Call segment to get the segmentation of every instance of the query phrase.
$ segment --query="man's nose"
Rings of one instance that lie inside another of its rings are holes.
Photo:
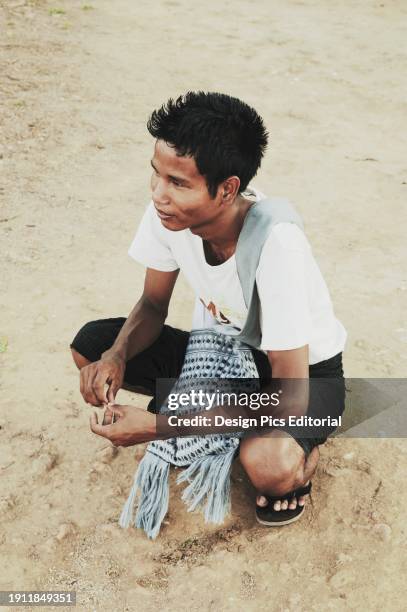
[[[160,178],[156,178],[152,185],[152,198],[154,202],[158,205],[165,205],[169,203],[169,199],[167,194],[165,182]]]

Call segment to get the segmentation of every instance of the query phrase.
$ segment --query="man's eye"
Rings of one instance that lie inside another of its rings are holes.
[[[175,186],[179,187],[183,187],[183,185],[179,182],[173,179],[172,182]]]

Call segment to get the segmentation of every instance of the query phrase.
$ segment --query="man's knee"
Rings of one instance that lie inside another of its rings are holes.
[[[99,321],[90,321],[83,325],[79,330],[75,336],[70,347],[73,359],[76,365],[80,369],[98,358],[89,359],[83,355],[84,352],[91,353],[95,352],[95,348],[94,346],[97,339]],[[99,333],[100,335],[100,328]]]
[[[303,451],[293,438],[264,437],[257,437],[243,440],[240,447],[240,460],[253,485],[258,491],[266,494],[275,495],[283,494],[296,488],[302,484],[304,475],[305,455]]]
[[[80,369],[87,365],[91,362],[73,348],[71,346],[71,352],[73,359],[75,363],[79,370]]]

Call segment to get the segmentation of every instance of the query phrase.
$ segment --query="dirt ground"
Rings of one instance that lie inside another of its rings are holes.
[[[0,199],[1,270],[0,323],[1,408],[0,423],[0,552],[1,556],[0,589],[77,590],[79,611],[265,610],[275,612],[404,611],[406,598],[406,490],[407,445],[404,439],[331,439],[323,448],[311,500],[301,521],[276,531],[260,527],[254,520],[254,493],[238,465],[233,472],[233,512],[221,528],[205,525],[200,514],[186,513],[172,475],[170,513],[158,539],[151,543],[142,532],[121,530],[116,523],[144,447],[114,450],[88,431],[89,408],[82,401],[68,346],[77,329],[89,319],[126,315],[140,295],[144,270],[128,258],[127,250],[148,199],[152,142],[144,126],[149,113],[166,99],[192,89],[225,91],[255,105],[272,133],[269,153],[254,184],[268,194],[288,196],[301,212],[318,261],[331,290],[336,312],[350,333],[344,359],[347,377],[405,377],[407,365],[405,199],[407,190],[405,56],[407,6],[401,1],[334,0],[219,2],[101,0],[61,2],[7,0],[0,5]],[[182,280],[175,292],[169,323],[189,327],[194,296]],[[120,391],[119,402],[146,405],[146,399]]]

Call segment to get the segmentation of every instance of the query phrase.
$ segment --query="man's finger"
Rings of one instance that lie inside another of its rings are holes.
[[[80,391],[84,400],[87,402],[87,390],[89,377],[90,373],[90,369],[86,366],[81,370],[80,375]]]
[[[115,413],[116,417],[124,417],[126,413],[126,407],[119,404],[109,404],[108,407],[109,410]]]
[[[116,394],[120,387],[115,381],[112,381],[108,389],[107,395],[107,399],[109,403],[114,403]]]
[[[93,369],[89,374],[86,386],[85,395],[85,400],[89,403],[95,406],[101,406],[103,402],[100,402],[94,392],[93,385],[94,387],[94,381],[97,375],[97,369]]]
[[[99,374],[94,378],[92,387],[94,395],[100,404],[104,404],[108,403],[108,401],[105,389],[105,385],[106,381],[105,376]]]
[[[93,368],[89,368],[84,374],[84,398],[87,403],[93,403],[93,402],[94,396],[93,398],[92,383],[93,379],[95,376],[95,369]]]
[[[103,425],[110,424],[112,424],[117,420],[118,416],[117,412],[109,406],[108,406],[105,411],[103,419]]]
[[[85,383],[85,373],[83,367],[82,370],[80,372],[80,392],[82,396],[84,395]]]
[[[97,414],[93,413],[90,417],[90,428],[92,432],[96,434],[109,439],[110,429],[111,426],[107,425],[100,425],[98,422]]]

